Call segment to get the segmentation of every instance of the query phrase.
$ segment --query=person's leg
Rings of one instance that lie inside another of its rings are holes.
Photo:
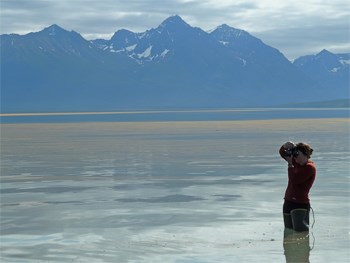
[[[293,229],[293,225],[292,218],[290,213],[283,213],[284,224],[285,228]]]
[[[284,201],[283,208],[283,216],[284,224],[285,228],[292,229],[293,229],[293,225],[291,216],[290,212],[293,208],[292,204],[290,202],[286,201]]]
[[[293,227],[294,230],[299,232],[304,231],[308,231],[309,229],[309,212],[307,209],[303,209],[301,208],[299,209],[293,209],[291,212],[291,216]]]

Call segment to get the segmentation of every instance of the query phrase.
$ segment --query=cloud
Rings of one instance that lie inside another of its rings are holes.
[[[108,39],[118,30],[124,28],[136,32],[141,32],[156,27],[165,19],[171,15],[178,14],[188,23],[192,26],[199,27],[205,30],[210,30],[224,23],[236,28],[243,29],[260,38],[266,43],[278,48],[290,58],[309,52],[316,52],[320,49],[332,47],[334,52],[350,50],[349,35],[350,13],[347,0],[335,0],[331,1],[315,0],[303,0],[302,6],[298,1],[290,0],[281,1],[271,0],[171,0],[164,1],[156,0],[59,0],[1,0],[1,33],[15,33],[24,34],[29,32],[38,31],[52,24],[57,24],[68,30],[73,30],[78,32],[88,39],[103,38]]]
[[[339,53],[343,53],[350,52],[350,45],[349,34],[343,34],[349,29],[347,25],[334,23],[334,24],[323,25],[322,27],[315,25],[304,26],[303,28],[293,28],[293,27],[260,32],[255,33],[254,35],[262,39],[267,44],[277,48],[290,59],[294,59],[302,55],[315,54],[319,52],[323,49],[326,49],[332,52]]]

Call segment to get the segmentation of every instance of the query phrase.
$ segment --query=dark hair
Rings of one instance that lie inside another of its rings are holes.
[[[296,149],[301,152],[306,156],[308,157],[306,158],[310,158],[311,154],[312,156],[313,150],[310,146],[311,145],[309,145],[301,142],[296,145]]]

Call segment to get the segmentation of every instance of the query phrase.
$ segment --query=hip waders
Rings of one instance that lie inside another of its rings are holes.
[[[299,232],[304,231],[308,231],[309,229],[309,210],[301,208],[299,209],[300,208],[291,210],[290,214],[286,213],[283,214],[284,222],[285,227]]]

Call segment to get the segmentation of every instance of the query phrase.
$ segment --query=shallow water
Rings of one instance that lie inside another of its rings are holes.
[[[349,118],[330,119],[318,119],[170,122],[126,122],[3,124],[1,130],[1,262],[247,262],[292,262],[296,260],[306,262],[345,262],[349,260],[349,177]],[[317,167],[317,178],[311,193],[312,206],[315,212],[315,224],[309,237],[284,236],[281,209],[286,182],[286,165],[277,152],[280,145],[287,140],[309,142],[315,150],[313,158]]]

